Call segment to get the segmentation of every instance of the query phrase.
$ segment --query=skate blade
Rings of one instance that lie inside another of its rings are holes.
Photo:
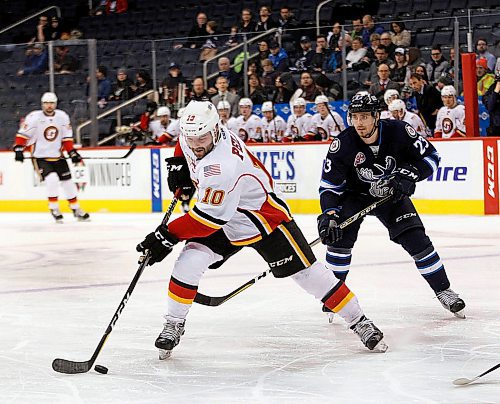
[[[64,223],[63,219],[58,219],[60,220],[55,219],[55,223],[58,224],[64,224]]]
[[[78,220],[77,218],[78,222],[89,222],[91,221],[90,218],[84,219],[86,218],[78,218]]]
[[[335,314],[333,313],[329,313],[327,314],[328,318],[328,322],[329,324],[333,324],[334,322]]]
[[[159,360],[163,360],[168,359],[171,355],[172,351],[170,350],[159,349]]]
[[[455,313],[453,313],[454,316],[461,319],[466,319],[466,317],[464,311],[465,310],[461,310]]]
[[[383,339],[378,342],[378,343],[373,349],[372,351],[377,352],[384,353],[388,350],[388,346],[384,341]]]

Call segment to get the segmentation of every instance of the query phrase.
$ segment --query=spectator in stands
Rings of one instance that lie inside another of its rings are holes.
[[[420,49],[414,47],[410,47],[412,48],[409,48],[407,53],[408,57],[408,70],[409,72],[406,81],[408,85],[409,83],[410,74],[415,71],[416,66],[424,66],[425,69],[426,64],[423,60],[422,58]]]
[[[384,31],[383,27],[375,23],[372,16],[368,14],[364,16],[363,15],[362,21],[364,29],[363,30],[363,42],[366,47],[370,46],[370,38],[373,33],[377,33],[377,34],[381,35]]]
[[[203,78],[201,77],[197,77],[193,80],[192,85],[192,87],[190,93],[189,98],[186,103],[187,103],[192,100],[199,101],[208,101],[210,100],[210,96],[208,92],[205,88]]]
[[[274,28],[278,26],[278,22],[273,19],[271,15],[272,12],[270,7],[265,5],[260,7],[259,12],[259,17],[256,22],[255,31],[258,32],[265,32],[270,29]]]
[[[99,108],[103,108],[107,105],[107,101],[111,93],[111,83],[107,77],[107,68],[101,65],[97,68],[96,72],[97,84],[97,101]],[[89,85],[90,77],[87,77],[87,86],[86,93],[89,97]],[[87,101],[90,102],[90,97]]]
[[[407,70],[407,62],[404,48],[396,48],[394,55],[395,62],[390,65],[391,73],[391,80],[398,83],[402,88],[404,85],[406,80],[408,68]]]
[[[320,34],[316,38],[316,49],[311,64],[312,70],[318,72],[322,72],[325,70],[326,64],[332,54],[332,50],[328,46],[327,40],[325,35]]]
[[[290,100],[294,92],[294,86],[295,84],[292,77],[291,73],[287,72],[277,77],[275,81],[275,90],[272,96],[272,100],[273,104],[288,103]]]
[[[272,41],[269,45],[270,50],[271,54],[270,53],[269,58],[273,64],[274,70],[280,73],[288,70],[289,66],[289,60],[287,52],[282,48],[280,46],[277,41]]]
[[[393,81],[389,78],[390,74],[390,70],[389,65],[385,63],[381,63],[378,67],[377,74],[379,79],[371,85],[369,89],[369,93],[376,96],[379,100],[380,105],[384,105],[384,95],[386,90],[391,89],[397,90],[399,92],[401,88],[399,84]]]
[[[50,28],[50,36],[48,40],[57,40],[61,39],[62,31],[59,20],[57,16],[53,16],[51,19]]]
[[[500,71],[500,57],[498,57],[496,63],[494,71],[496,72]]]
[[[161,82],[160,86],[161,90],[160,90],[163,95],[164,100],[173,99],[173,100],[166,103],[171,104],[176,103],[177,97],[177,91],[179,83],[185,83],[186,81],[185,77],[184,77],[180,67],[177,63],[171,62],[168,68],[168,74],[166,78]]]
[[[110,101],[123,101],[131,99],[133,96],[133,91],[131,87],[133,83],[128,77],[126,69],[122,67],[122,68],[118,69],[116,82],[112,84],[111,91],[109,98]]]
[[[412,72],[419,74],[423,79],[426,85],[427,84],[432,84],[429,79],[428,76],[427,72],[426,67],[418,65],[420,66],[416,66],[411,73],[414,73]]]
[[[396,45],[392,42],[392,40],[391,36],[389,32],[383,32],[380,36],[380,40],[381,44],[385,46],[387,50],[389,57],[389,58],[393,59],[394,57],[394,53],[396,49]]]
[[[255,27],[255,23],[253,19],[252,12],[249,8],[244,8],[241,13],[241,19],[238,24],[238,31],[241,33],[250,33],[254,31]]]
[[[340,100],[342,97],[342,89],[339,83],[329,79],[325,74],[319,74],[315,80],[316,87],[320,94],[327,96],[330,101]]]
[[[259,51],[257,55],[257,56],[251,59],[252,61],[256,61],[259,67],[259,71],[260,71],[260,67],[262,63],[262,61],[268,59],[269,55],[270,55],[269,46],[268,42],[266,40],[263,40],[259,41],[258,46]]]
[[[410,75],[410,85],[413,90],[413,94],[416,100],[418,110],[425,123],[433,134],[436,124],[436,120],[438,111],[443,105],[440,93],[434,86],[425,83],[423,77],[415,72]]]
[[[136,80],[135,84],[131,87],[134,92],[134,96],[136,96],[152,89],[153,89],[153,85],[152,80],[148,72],[142,69],[137,71],[136,76],[135,75]]]
[[[17,72],[17,76],[20,76],[34,74],[40,74],[44,73],[47,69],[47,52],[42,44],[37,43],[26,50],[25,57],[24,66]]]
[[[218,65],[219,71],[215,77],[209,84],[209,88],[208,92],[211,94],[215,94],[217,91],[215,87],[215,83],[216,79],[220,76],[225,77],[228,81],[230,91],[238,91],[240,82],[240,76],[231,68],[230,59],[226,57],[222,57],[218,59]]]
[[[317,88],[314,80],[310,72],[302,72],[300,78],[300,85],[294,93],[291,98],[290,102],[292,103],[298,98],[302,98],[309,102],[314,102],[315,98],[319,95],[321,95],[321,93]]]
[[[446,70],[447,75],[449,75],[453,80],[455,76],[455,49],[452,47],[449,52],[449,64],[447,69]],[[459,74],[461,74],[461,67],[460,70]]]
[[[233,47],[238,45],[239,41],[238,30],[238,26],[236,25],[231,26],[231,27],[229,36],[224,44],[227,47]]]
[[[216,80],[215,86],[217,91],[211,98],[212,103],[217,106],[220,101],[226,101],[230,103],[231,109],[231,116],[238,117],[238,103],[240,99],[240,96],[234,93],[232,93],[228,90],[229,84],[227,78],[222,76],[218,76]]]
[[[294,67],[290,69],[298,72],[307,71],[310,67],[314,56],[314,52],[312,49],[311,39],[307,36],[302,36],[300,39],[301,52],[298,53],[297,56]]]
[[[487,60],[487,67],[490,71],[494,71],[496,62],[496,60],[495,56],[488,51],[488,47],[487,40],[484,38],[479,38],[476,42],[476,47],[477,59],[483,58]]]
[[[201,46],[201,52],[199,57],[199,61],[204,61],[210,59],[216,55],[218,48],[221,44],[221,40],[216,32],[217,28],[217,23],[211,20],[206,23],[206,29],[207,35],[204,42]]]
[[[351,46],[352,39],[350,35],[347,31],[343,30],[339,22],[335,22],[332,27],[332,30],[328,33],[327,38],[327,42],[329,47],[334,51],[340,51],[342,47],[342,33],[344,34],[347,48]]]
[[[439,78],[444,74],[446,74],[449,64],[442,54],[441,45],[433,45],[431,52],[431,60],[426,67],[428,79],[430,84],[435,84]]]
[[[353,41],[356,38],[360,38],[362,45],[363,43],[363,25],[360,18],[356,18],[358,19],[353,19],[352,23],[353,29],[350,34],[350,35]]]
[[[207,15],[203,12],[199,12],[196,17],[196,21],[190,30],[188,36],[188,40],[185,46],[193,49],[200,48],[205,41],[204,39],[207,34],[206,27],[207,19]],[[174,47],[179,49],[183,45],[179,44]]]
[[[392,43],[397,47],[401,47],[406,48],[410,46],[411,42],[411,34],[406,28],[404,22],[400,21],[396,22],[391,22],[391,33]]]
[[[450,85],[453,86],[454,84],[453,78],[448,74],[441,76],[438,80],[436,84],[436,88],[440,91],[446,86]]]
[[[378,69],[379,65],[383,63],[389,65],[394,63],[388,56],[387,48],[383,45],[379,45],[376,50],[375,53],[376,60],[370,65],[369,77],[365,84],[369,86],[374,83],[378,80]]]
[[[275,71],[272,62],[268,59],[264,59],[261,63],[262,68],[261,81],[264,91],[264,93],[268,95],[274,91],[274,84],[276,79],[279,75],[279,73]]]
[[[35,35],[34,36],[30,41],[30,43],[37,42],[44,42],[49,40],[50,36],[50,27],[48,23],[48,17],[45,15],[40,15]]]
[[[488,64],[487,59],[481,58],[476,60],[476,64],[477,86],[478,96],[483,96],[487,91],[491,85],[495,82],[495,78],[493,74],[489,73]]]
[[[487,136],[500,136],[500,69],[497,69],[495,77],[495,83],[490,86],[482,98],[483,103],[488,111],[490,118],[490,123],[487,129]]]
[[[57,46],[59,47],[55,47],[54,64],[54,72],[61,74],[70,74],[76,72],[79,66],[78,60],[69,53],[69,47]]]
[[[360,63],[360,64],[356,70],[369,69],[371,64],[376,60],[375,52],[380,44],[380,35],[376,33],[375,33],[370,36],[370,45],[367,49],[366,55],[362,59]]]
[[[288,6],[283,6],[280,10],[280,14],[278,20],[278,27],[282,29],[282,35],[281,39],[282,45],[289,44],[291,49],[298,38],[300,31],[294,29],[300,26],[298,22]]]
[[[347,68],[355,70],[355,64],[361,61],[366,54],[367,50],[362,45],[362,37],[357,37],[352,40],[351,48],[353,48],[348,52],[346,56]]]
[[[254,105],[259,105],[268,100],[261,85],[259,78],[257,74],[250,74],[248,78],[248,83],[249,89],[248,96],[251,100]],[[244,91],[242,88],[239,93],[240,97],[244,97]]]

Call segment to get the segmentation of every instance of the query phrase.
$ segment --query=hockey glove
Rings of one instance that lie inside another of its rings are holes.
[[[82,162],[82,158],[78,152],[74,149],[73,149],[69,151],[68,154],[74,164],[77,164]]]
[[[189,201],[195,192],[195,187],[190,177],[190,174],[186,159],[183,157],[171,157],[165,159],[167,166],[168,176],[167,180],[169,188],[172,193],[176,193],[177,189],[181,189],[182,191],[180,199],[185,201]]]
[[[161,262],[165,257],[171,253],[174,245],[178,243],[179,240],[173,235],[168,232],[168,228],[161,224],[155,231],[147,235],[143,241],[135,247],[137,251],[146,254],[148,250],[151,255],[148,265],[153,265],[154,263]]]
[[[343,233],[342,229],[339,227],[340,219],[338,215],[336,210],[329,210],[319,215],[317,219],[318,229],[319,236],[323,244],[330,245],[342,239]]]
[[[389,180],[388,185],[392,190],[393,202],[397,202],[403,199],[412,195],[415,191],[416,187],[416,183],[419,179],[419,174],[417,170],[410,166],[405,167],[397,168]]]
[[[21,162],[21,164],[24,160],[24,153],[23,155],[24,146],[21,146],[19,145],[14,147],[15,157],[15,161]]]

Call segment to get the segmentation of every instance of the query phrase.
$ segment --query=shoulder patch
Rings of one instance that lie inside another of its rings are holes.
[[[366,157],[363,152],[358,152],[355,158],[354,162],[354,166],[356,167],[366,161]]]
[[[405,127],[406,131],[411,138],[416,138],[418,137],[418,133],[416,131],[411,125],[407,124]]]
[[[221,173],[221,165],[219,164],[213,164],[203,167],[203,171],[204,177],[208,177],[218,175],[222,174]]]
[[[338,138],[334,138],[331,143],[329,149],[329,150],[331,153],[335,153],[340,149],[341,143],[340,139]]]

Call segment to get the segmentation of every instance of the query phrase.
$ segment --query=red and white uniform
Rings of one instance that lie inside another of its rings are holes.
[[[279,116],[275,116],[272,120],[268,121],[265,116],[261,118],[263,135],[263,142],[281,142],[286,129],[286,124],[283,118]]]
[[[285,132],[284,141],[292,141],[298,138],[304,138],[309,131],[312,125],[312,114],[306,113],[299,117],[294,114],[290,115],[287,121],[287,127]]]
[[[190,239],[194,237],[205,237],[222,228],[231,243],[240,246],[255,243],[278,227],[283,222],[290,222],[292,218],[286,204],[276,193],[274,181],[263,165],[246,147],[240,138],[222,126],[220,142],[205,156],[199,161],[185,142],[185,138],[181,136],[176,149],[176,155],[184,154],[189,166],[191,177],[198,189],[198,200],[192,210],[168,224],[169,231],[181,240]]]
[[[439,138],[451,138],[464,137],[466,132],[465,121],[465,109],[463,105],[457,104],[454,108],[450,108],[443,106],[438,112],[434,137]]]
[[[149,122],[148,130],[152,133],[152,138],[156,141],[160,143],[164,143],[172,141],[176,141],[180,133],[178,120],[169,120],[169,125],[162,125],[160,120],[158,119]]]
[[[409,111],[405,111],[405,114],[402,120],[403,121],[411,125],[416,131],[419,135],[425,138],[429,136],[430,135],[430,131],[429,130],[420,117],[420,116],[414,113]],[[391,119],[395,119],[392,116]]]
[[[257,115],[251,114],[247,120],[241,115],[236,118],[233,128],[234,133],[237,133],[240,138],[245,142],[262,142],[262,126],[261,119]],[[238,129],[235,132],[234,128]]]
[[[335,122],[330,114],[323,118],[320,113],[314,114],[312,118],[312,123],[309,132],[314,136],[318,136],[324,141],[328,140],[338,135],[345,127],[342,117],[337,113],[331,110],[331,114],[335,117]]]
[[[46,115],[42,110],[34,111],[28,114],[20,127],[16,136],[15,143],[17,145],[29,146],[33,145],[33,156],[37,158],[53,158],[57,159],[62,157],[62,149],[69,151],[73,149],[73,133],[69,117],[67,113],[61,110],[56,109],[53,116]]]
[[[226,121],[221,120],[221,123],[232,132],[234,133],[238,133],[237,120],[235,117],[231,117]]]

